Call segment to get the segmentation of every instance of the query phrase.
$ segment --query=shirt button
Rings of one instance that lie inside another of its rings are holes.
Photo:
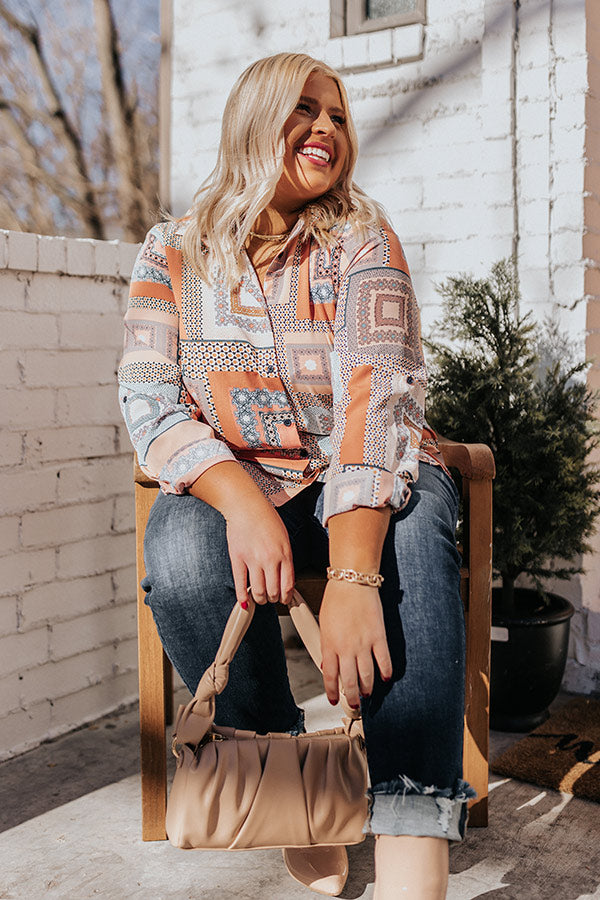
[[[267,372],[271,374],[272,373],[275,371],[275,367],[272,365],[268,365],[267,368]]]
[[[301,458],[305,458],[308,457],[308,452],[306,449],[302,448],[299,453],[299,454]]]
[[[292,422],[290,418],[283,420],[283,425],[287,427],[290,427],[292,424]]]
[[[407,383],[412,385],[414,383],[414,379],[412,375],[409,375],[407,378]]]

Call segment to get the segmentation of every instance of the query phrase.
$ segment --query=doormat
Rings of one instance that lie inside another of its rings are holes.
[[[492,762],[491,767],[494,772],[598,802],[600,802],[600,700],[582,697],[577,697],[551,715],[549,719],[524,738],[520,740]]]

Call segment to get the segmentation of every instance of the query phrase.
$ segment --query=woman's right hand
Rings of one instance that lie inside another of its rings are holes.
[[[249,474],[236,461],[225,461],[209,468],[189,487],[189,492],[219,510],[226,520],[228,548],[232,567],[237,603],[247,603],[249,586],[256,602],[260,604],[280,601],[286,604],[291,602],[295,580],[291,547],[286,527],[270,501],[265,497]]]
[[[292,553],[288,533],[279,515],[267,500],[256,508],[243,506],[227,519],[227,537],[237,601],[242,604],[248,600],[248,585],[255,601],[259,604],[281,602],[287,605],[292,599],[295,580]]]

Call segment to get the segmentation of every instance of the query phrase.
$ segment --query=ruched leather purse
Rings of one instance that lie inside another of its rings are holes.
[[[204,672],[192,701],[178,710],[173,739],[173,751],[178,761],[167,805],[166,828],[170,842],[180,848],[241,850],[324,845],[347,845],[361,842],[367,813],[367,767],[361,719],[343,700],[346,713],[342,727],[292,736],[287,733],[260,734],[214,725],[215,697],[226,687],[230,664],[251,621],[255,604],[250,597],[248,611],[236,604],[228,620],[214,663]],[[296,591],[290,611],[294,624],[317,666],[321,663],[319,626],[304,599]]]

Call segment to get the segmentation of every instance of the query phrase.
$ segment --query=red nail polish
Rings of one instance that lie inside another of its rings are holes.
[[[391,681],[391,676],[387,677],[383,677],[382,675],[382,679],[384,682],[388,682]]]
[[[360,708],[360,704],[355,705],[351,704],[349,704],[350,708],[354,710],[358,710]]]
[[[241,600],[240,606],[241,604],[242,609],[247,610],[248,608],[248,601],[246,600],[242,601]]]
[[[331,705],[337,705],[338,701],[339,700],[333,700],[330,698],[328,698]]]

